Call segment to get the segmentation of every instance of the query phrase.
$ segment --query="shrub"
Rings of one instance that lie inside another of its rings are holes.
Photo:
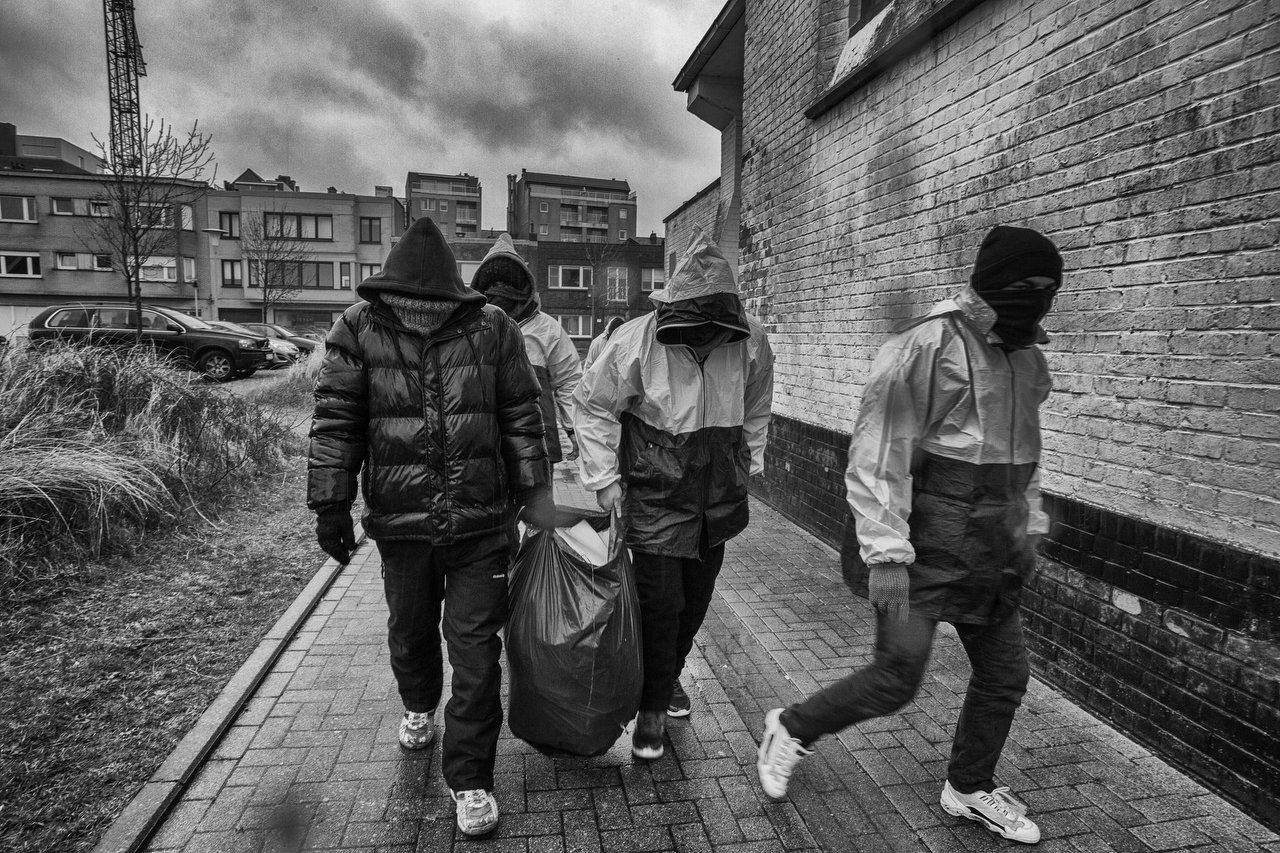
[[[0,355],[0,592],[6,593],[58,567],[125,549],[138,533],[174,515],[201,508],[243,476],[277,469],[296,442],[288,427],[269,411],[174,368],[148,350],[119,351],[79,346],[43,346],[12,349]]]

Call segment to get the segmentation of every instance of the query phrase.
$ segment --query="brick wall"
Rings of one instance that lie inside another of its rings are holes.
[[[722,181],[716,181],[701,191],[665,220],[665,244],[666,260],[664,267],[669,278],[692,239],[695,228],[700,228],[709,235],[715,234],[720,203]]]
[[[840,440],[793,442],[787,436],[813,429],[836,437],[851,427],[871,358],[895,321],[919,314],[964,283],[982,235],[995,223],[1023,224],[1049,233],[1063,251],[1068,274],[1048,326],[1047,354],[1057,382],[1044,411],[1044,482],[1062,539],[1052,546],[1076,574],[1046,575],[1033,605],[1036,653],[1045,674],[1128,726],[1142,722],[1124,708],[1143,707],[1155,725],[1136,732],[1274,823],[1280,810],[1257,791],[1280,790],[1279,764],[1256,733],[1275,730],[1274,700],[1243,685],[1274,684],[1277,565],[1280,543],[1280,315],[1275,284],[1280,271],[1278,97],[1280,90],[1280,7],[1260,0],[1201,2],[1098,0],[986,0],[814,120],[803,113],[827,88],[842,40],[830,37],[836,0],[756,0],[747,4],[742,180],[741,277],[749,308],[767,323],[777,360],[777,447],[766,493],[783,506],[832,498],[812,478],[828,468],[821,454],[843,452]],[[1121,638],[1162,659],[1163,674],[1111,669]],[[1129,538],[1080,532],[1065,518],[1075,512],[1134,532]],[[1209,733],[1244,725],[1234,753]],[[1190,544],[1173,555],[1135,530]],[[796,518],[821,532],[825,520],[804,510]],[[789,474],[801,457],[818,466],[803,476]],[[1137,689],[1149,704],[1125,704]],[[947,3],[909,4],[927,11]]]

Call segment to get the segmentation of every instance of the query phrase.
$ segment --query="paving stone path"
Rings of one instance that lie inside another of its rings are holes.
[[[787,801],[771,802],[759,789],[754,766],[764,711],[797,700],[870,660],[873,621],[870,607],[842,587],[836,554],[762,503],[753,502],[751,529],[730,543],[718,591],[683,680],[694,704],[690,718],[670,721],[668,754],[656,762],[633,761],[626,736],[606,755],[592,759],[547,758],[505,732],[499,746],[496,791],[503,819],[489,839],[470,840],[455,832],[453,805],[439,772],[439,746],[409,754],[395,744],[400,708],[385,649],[385,608],[375,547],[367,542],[302,628],[149,844],[150,853],[246,853],[311,850],[395,853],[479,850],[548,853],[851,851],[989,851],[1022,847],[942,812],[936,801],[969,668],[954,633],[942,627],[924,686],[915,702],[897,716],[872,721],[821,742],[795,775]],[[1043,831],[1042,853],[1172,851],[1280,853],[1280,838],[1040,682],[1033,680],[1000,765],[998,778],[1026,800]],[[594,503],[563,470],[557,472],[557,500],[589,507]]]

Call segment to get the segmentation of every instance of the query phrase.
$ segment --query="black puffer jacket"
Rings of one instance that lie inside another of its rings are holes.
[[[308,505],[316,510],[331,506],[349,507],[357,494],[357,475],[365,497],[364,528],[374,540],[424,540],[439,545],[512,530],[513,508],[530,492],[549,488],[550,476],[544,448],[539,386],[528,363],[519,329],[501,310],[483,304],[483,298],[466,289],[457,275],[455,261],[435,226],[419,228],[419,219],[392,251],[383,272],[360,285],[360,295],[372,301],[356,303],[343,314],[327,337],[325,359],[317,380],[309,465]],[[431,299],[455,297],[460,305],[440,328],[426,336],[405,327],[378,295],[387,291],[416,294]]]

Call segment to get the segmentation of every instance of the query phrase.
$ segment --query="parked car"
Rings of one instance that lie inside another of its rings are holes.
[[[242,332],[236,333],[214,327],[199,319],[162,306],[144,305],[141,314],[142,343],[215,381],[226,382],[239,375],[248,375],[271,360],[272,351],[267,338]],[[137,314],[134,306],[126,303],[70,303],[46,308],[31,320],[28,329],[31,342],[59,340],[97,345],[130,347],[136,345]]]
[[[258,334],[263,335],[273,340],[280,340],[289,342],[293,344],[305,353],[310,353],[319,345],[318,341],[277,324],[252,322],[240,324]]]
[[[295,345],[290,342],[267,337],[266,339],[271,349],[271,357],[263,369],[283,369],[303,358],[303,352]],[[240,335],[259,337],[258,333],[246,326],[223,320],[212,320],[208,323],[216,328],[225,330]],[[251,375],[252,371],[244,375]]]

